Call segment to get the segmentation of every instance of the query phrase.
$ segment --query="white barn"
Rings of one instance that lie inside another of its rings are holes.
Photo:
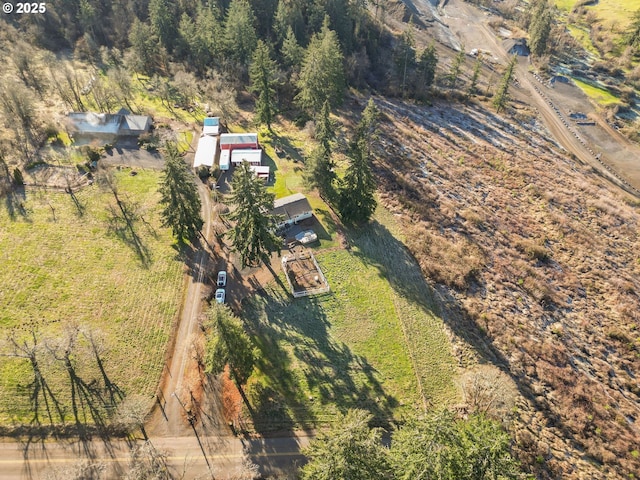
[[[212,167],[214,165],[217,148],[217,138],[205,134],[204,136],[200,137],[195,155],[193,167],[195,168],[202,166]]]
[[[255,166],[260,166],[262,163],[262,149],[236,149],[231,151],[231,163],[234,167],[240,165],[243,161],[247,161],[250,165]]]

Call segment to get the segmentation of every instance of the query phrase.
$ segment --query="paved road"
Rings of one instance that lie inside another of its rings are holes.
[[[303,459],[299,449],[308,444],[308,438],[303,436],[279,438],[243,440],[233,437],[203,437],[199,438],[192,437],[175,437],[155,438],[151,440],[154,447],[166,455],[168,465],[175,478],[192,479],[201,478],[228,479],[241,472],[247,463],[260,464],[260,473],[264,475],[281,474],[290,471],[291,466],[299,464]],[[121,440],[104,443],[98,440],[89,443],[71,442],[46,442],[27,445],[19,443],[0,443],[0,478],[4,480],[41,479],[57,471],[58,475],[54,479],[63,479],[60,470],[84,462],[92,465],[103,466],[105,470],[102,478],[112,479],[121,477],[127,472],[130,459],[130,444]]]

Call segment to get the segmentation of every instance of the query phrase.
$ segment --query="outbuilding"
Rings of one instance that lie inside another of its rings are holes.
[[[219,117],[206,117],[203,121],[203,132],[202,130],[203,135],[211,135],[215,136],[219,135],[220,131],[220,121]]]
[[[270,167],[267,165],[262,166],[262,165],[257,166],[253,165],[249,167],[255,174],[258,178],[260,178],[264,180],[268,180],[270,176]]]
[[[255,166],[260,166],[262,163],[262,149],[234,149],[231,153],[231,163],[234,167],[240,165],[243,161],[247,161],[250,165]]]
[[[220,135],[220,149],[222,150],[249,149],[259,149],[258,137],[258,133],[224,133]]]
[[[220,158],[219,167],[221,171],[225,171],[229,170],[230,166],[230,149],[220,150]]]
[[[200,137],[195,155],[193,168],[196,168],[202,166],[212,167],[214,165],[217,148],[217,138],[209,135],[204,135]]]
[[[292,195],[275,200],[272,213],[278,217],[276,228],[280,229],[298,222],[313,216],[313,211],[307,198],[301,193],[297,193]]]

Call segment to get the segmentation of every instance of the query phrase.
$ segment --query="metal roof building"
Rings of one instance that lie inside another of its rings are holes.
[[[217,138],[208,135],[204,135],[200,137],[195,155],[193,167],[195,168],[202,166],[212,167],[214,165],[217,148]]]

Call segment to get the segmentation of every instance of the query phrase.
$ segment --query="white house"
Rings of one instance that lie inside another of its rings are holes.
[[[313,216],[313,210],[305,196],[301,193],[297,193],[292,195],[275,200],[274,205],[273,214],[279,217],[276,226],[277,229],[293,224]]]

